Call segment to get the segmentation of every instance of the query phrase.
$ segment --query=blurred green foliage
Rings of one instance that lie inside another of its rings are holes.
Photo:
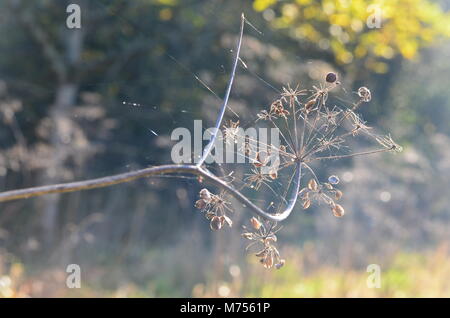
[[[57,287],[64,279],[64,273],[55,269],[49,269],[37,276],[30,276],[24,269],[22,263],[14,263],[10,271],[0,276],[0,297],[24,297],[33,296],[56,297],[249,297],[266,298],[279,297],[286,298],[299,297],[303,298],[332,297],[449,297],[450,289],[447,283],[450,277],[450,261],[447,248],[443,245],[439,249],[422,254],[414,253],[400,253],[390,261],[381,264],[380,281],[380,288],[369,288],[367,282],[371,273],[364,268],[351,269],[326,265],[310,270],[304,269],[305,259],[298,250],[291,250],[289,256],[290,262],[285,269],[278,271],[267,271],[263,269],[251,259],[247,269],[233,265],[221,281],[211,280],[200,281],[195,284],[181,276],[171,276],[164,273],[160,276],[137,282],[114,283],[108,286],[103,283],[91,284],[98,280],[111,281],[112,273],[119,277],[121,269],[115,271],[110,267],[107,273],[102,269],[96,269],[86,274],[88,283],[80,289],[71,289]],[[90,277],[94,274],[101,277]]]
[[[428,0],[397,0],[375,1],[327,0],[319,1],[307,0],[287,1],[265,0],[254,0],[254,10],[262,11],[275,28],[286,30],[289,36],[303,43],[307,41],[311,42],[325,50],[331,50],[334,54],[336,63],[349,64],[356,60],[364,60],[365,67],[378,73],[387,73],[388,65],[384,61],[392,59],[397,54],[401,54],[404,58],[413,59],[421,48],[434,44],[436,41],[450,37],[450,14],[443,11],[439,4]],[[379,25],[371,26],[375,23],[373,19],[379,19]]]

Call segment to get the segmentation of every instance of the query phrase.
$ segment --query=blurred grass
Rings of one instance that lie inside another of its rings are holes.
[[[132,282],[122,276],[122,283],[115,287],[106,285],[102,282],[108,277],[117,276],[116,272],[110,273],[104,270],[91,269],[83,276],[81,289],[70,289],[65,287],[66,272],[58,270],[47,270],[29,275],[22,263],[11,263],[7,271],[4,263],[0,275],[0,297],[147,297],[279,297],[450,297],[450,256],[447,244],[435,250],[422,253],[399,253],[388,263],[381,264],[381,288],[368,288],[366,281],[370,274],[364,269],[346,269],[341,267],[321,266],[311,269],[306,269],[301,251],[293,249],[288,252],[286,266],[279,270],[266,271],[251,256],[245,266],[232,265],[219,277],[216,270],[214,275],[207,274],[204,282],[199,282],[191,286],[192,293],[184,295],[176,292],[185,288],[183,280],[174,281],[161,271],[161,275],[144,281]]]

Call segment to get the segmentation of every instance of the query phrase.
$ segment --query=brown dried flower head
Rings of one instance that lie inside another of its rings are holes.
[[[332,208],[333,215],[337,217],[341,217],[344,216],[345,212],[344,208],[340,205],[339,204],[335,204]]]
[[[222,219],[218,216],[213,216],[211,220],[210,221],[210,226],[212,230],[216,231],[221,229],[223,225]]]

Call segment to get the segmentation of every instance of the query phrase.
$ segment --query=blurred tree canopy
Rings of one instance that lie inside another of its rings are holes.
[[[276,28],[285,30],[290,37],[299,41],[309,41],[324,50],[330,50],[334,53],[335,61],[340,64],[349,64],[356,60],[364,60],[365,67],[379,73],[386,73],[389,65],[384,61],[394,58],[398,53],[406,59],[413,59],[421,48],[428,46],[443,38],[450,38],[450,13],[443,12],[439,4],[428,0],[389,0],[381,1],[361,0],[357,1],[345,0],[298,0],[290,1],[268,0],[255,0],[253,6],[255,10],[263,12],[264,17]],[[376,25],[376,19],[380,19],[380,25]]]

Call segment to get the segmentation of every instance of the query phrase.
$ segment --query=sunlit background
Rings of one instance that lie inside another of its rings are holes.
[[[324,163],[317,171],[323,177],[334,174],[340,177],[346,216],[336,219],[325,206],[314,206],[305,211],[298,205],[279,233],[277,245],[287,263],[281,270],[263,268],[240,235],[242,225],[250,216],[249,211],[235,204],[234,227],[212,232],[206,219],[193,206],[201,187],[195,178],[151,178],[101,189],[0,203],[0,297],[206,297],[252,296],[257,297],[450,297],[450,20],[450,1],[416,0],[356,1],[278,0],[230,1],[158,0],[112,1],[6,0],[0,2],[0,191],[104,176],[170,162],[171,131],[178,127],[193,128],[193,119],[201,119],[212,127],[221,102],[213,95],[223,96],[228,79],[242,11],[250,23],[245,26],[242,56],[247,68],[240,66],[229,103],[243,122],[252,119],[278,95],[273,90],[289,83],[307,88],[323,83],[326,72],[338,72],[342,87],[337,92],[339,100],[353,100],[358,86],[370,87],[373,99],[360,110],[365,119],[381,133],[389,133],[405,148],[401,154],[385,154]],[[68,29],[66,7],[73,2],[81,6],[81,29]],[[66,286],[67,264],[81,265],[81,289],[71,289]],[[381,288],[368,288],[368,265],[377,263],[381,270]],[[381,13],[381,24],[372,18]]]

